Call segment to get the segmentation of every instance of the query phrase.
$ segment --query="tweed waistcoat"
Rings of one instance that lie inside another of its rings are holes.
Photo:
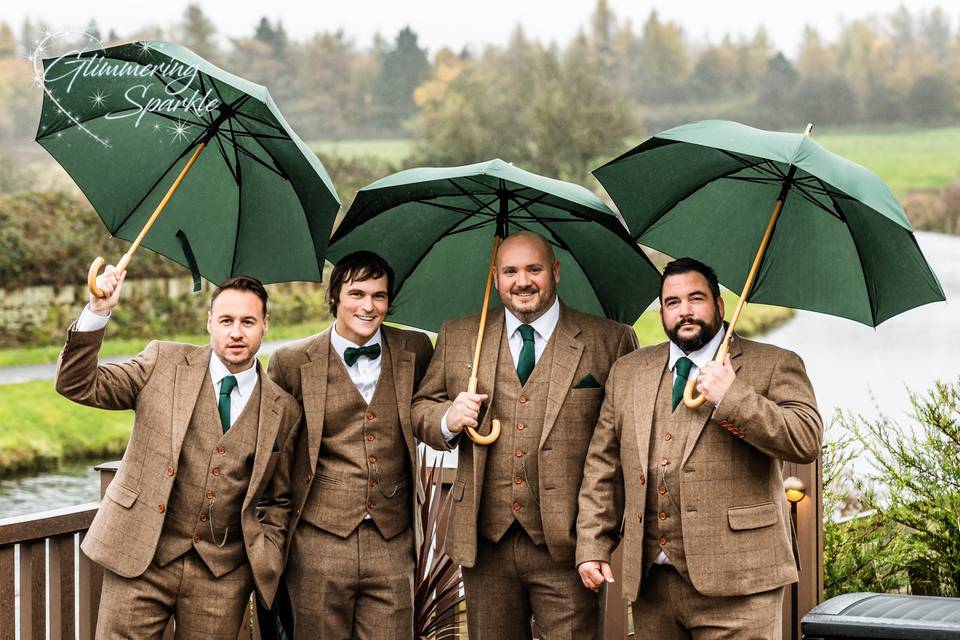
[[[368,513],[385,539],[391,539],[411,526],[411,492],[408,454],[400,425],[390,353],[385,340],[382,346],[380,375],[369,406],[358,391],[339,356],[331,349],[326,394],[323,433],[316,472],[302,512],[302,518],[318,527],[341,537],[349,536]]]
[[[683,506],[680,490],[681,471],[680,466],[687,438],[698,418],[697,412],[686,408],[681,401],[676,410],[672,409],[673,373],[668,367],[664,367],[656,399],[650,437],[649,458],[649,480],[646,484],[646,497],[644,537],[644,569],[648,570],[662,550],[681,575],[688,577],[680,510]]]
[[[212,381],[208,372],[204,377],[194,410],[184,438],[162,532],[155,557],[156,564],[164,566],[194,547],[214,576],[219,577],[233,570],[246,560],[240,525],[240,515],[250,480],[257,442],[261,388],[259,379],[241,413],[226,434],[222,432]]]
[[[518,522],[536,544],[545,544],[538,494],[538,449],[543,427],[555,348],[554,332],[526,383],[521,387],[509,348],[508,337],[505,331],[502,337],[498,359],[496,392],[489,410],[501,421],[503,431],[497,441],[489,446],[478,523],[480,534],[494,542],[499,541],[514,522]]]

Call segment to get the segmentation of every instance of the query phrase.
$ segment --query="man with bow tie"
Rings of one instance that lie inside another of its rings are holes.
[[[633,328],[571,309],[559,300],[556,290],[561,268],[546,238],[523,230],[506,238],[497,250],[494,279],[505,309],[491,311],[484,333],[478,373],[478,393],[466,393],[479,324],[478,314],[448,321],[441,328],[434,357],[412,408],[418,437],[439,450],[458,448],[458,472],[446,542],[447,553],[462,566],[470,640],[531,639],[531,617],[535,618],[543,637],[553,640],[594,638],[600,633],[602,599],[581,584],[574,563],[577,498],[587,449],[603,399],[603,383],[615,360],[638,346]],[[493,418],[505,425],[499,439],[489,446],[478,446],[461,433],[467,426],[488,434]]]
[[[341,258],[331,273],[327,296],[335,323],[325,331],[277,350],[271,358],[267,374],[302,403],[306,424],[297,443],[292,477],[294,512],[291,522],[285,578],[293,614],[295,638],[367,638],[407,640],[413,637],[413,578],[416,555],[422,536],[417,506],[422,497],[409,405],[434,350],[426,334],[383,326],[392,299],[394,274],[387,262],[372,252],[360,251]]]

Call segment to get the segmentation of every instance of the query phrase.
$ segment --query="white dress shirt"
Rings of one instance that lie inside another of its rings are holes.
[[[237,373],[231,373],[215,353],[211,353],[209,365],[209,373],[213,384],[215,401],[219,403],[219,391],[222,380],[228,375],[234,375],[237,380],[237,384],[230,393],[231,403],[230,423],[231,427],[242,412],[256,385],[259,375],[255,360],[248,369]],[[105,327],[109,320],[110,316],[102,316],[95,313],[87,305],[82,312],[75,325],[77,332],[97,331]]]
[[[558,323],[560,314],[560,305],[558,296],[551,307],[535,320],[530,323],[534,330],[535,363],[538,362],[548,342]],[[505,321],[504,329],[508,338],[508,343],[515,369],[516,369],[523,344],[523,339],[519,329],[523,322],[519,319],[508,309],[504,306]],[[447,417],[448,409],[441,418],[441,433],[447,442],[451,442],[458,434],[452,433],[447,426]]]
[[[381,369],[382,356],[372,359],[367,356],[360,356],[352,366],[347,366],[344,357],[346,349],[350,347],[363,347],[376,344],[382,346],[382,336],[380,328],[364,345],[358,345],[339,335],[334,322],[330,335],[331,345],[341,359],[357,389],[367,404],[370,403],[375,392]]]
[[[675,383],[677,376],[676,363],[682,357],[688,357],[693,363],[687,379],[694,379],[698,374],[701,368],[714,359],[725,334],[725,326],[721,325],[720,329],[710,341],[700,349],[687,355],[680,347],[671,341],[668,365],[673,374],[672,378]],[[655,564],[673,564],[662,549],[654,561]]]

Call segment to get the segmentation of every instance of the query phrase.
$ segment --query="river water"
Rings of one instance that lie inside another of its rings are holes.
[[[909,404],[906,388],[923,391],[936,379],[955,380],[960,373],[960,323],[954,315],[958,307],[954,304],[936,303],[906,312],[875,329],[847,320],[799,310],[792,320],[761,339],[798,352],[804,360],[825,422],[829,422],[837,409],[854,412],[870,419],[883,415],[905,424],[909,423]],[[0,481],[0,518],[97,500],[99,483],[92,466],[104,460],[73,463],[59,470],[28,477]],[[949,301],[960,295],[960,237],[928,233],[916,233],[919,245],[939,278]],[[455,456],[446,455],[444,466],[456,465]]]

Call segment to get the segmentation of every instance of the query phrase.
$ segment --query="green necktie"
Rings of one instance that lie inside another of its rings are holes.
[[[522,324],[518,328],[523,340],[523,344],[518,358],[517,371],[521,386],[525,385],[535,366],[535,354],[534,331],[533,326],[526,324]]]
[[[675,363],[676,378],[673,385],[672,396],[672,408],[675,410],[683,396],[683,392],[689,376],[690,371],[693,365],[693,361],[686,357],[682,357]]]
[[[230,427],[231,402],[230,397],[231,392],[237,385],[237,379],[232,375],[228,375],[222,379],[219,392],[218,410],[223,432],[226,433]]]

